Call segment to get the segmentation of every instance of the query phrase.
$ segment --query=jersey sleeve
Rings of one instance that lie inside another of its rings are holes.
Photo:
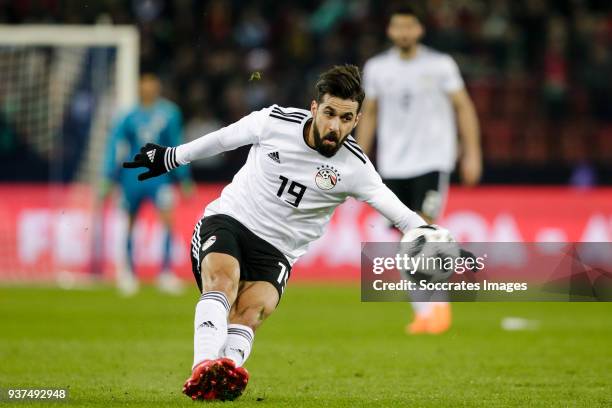
[[[111,130],[110,134],[107,140],[103,164],[102,173],[104,178],[116,181],[118,179],[119,171],[117,156],[118,152],[117,152],[119,144],[127,138],[128,114],[117,119]]]
[[[428,223],[425,220],[401,202],[397,197],[383,182],[380,176],[368,160],[355,178],[356,182],[351,193],[352,196],[359,200],[367,203],[392,222],[403,234],[409,230]]]
[[[189,143],[180,145],[176,150],[177,160],[180,164],[187,164],[194,160],[212,156],[223,152],[232,150],[245,145],[258,144],[261,138],[271,110],[273,108],[269,107],[258,111],[255,111],[232,124],[213,132],[207,134]]]
[[[442,70],[441,85],[443,90],[447,93],[452,93],[462,89],[465,87],[460,71],[458,66],[452,57],[448,56],[444,56],[442,62]]]
[[[365,65],[363,72],[363,87],[367,98],[372,99],[377,99],[378,95],[378,86],[376,82],[377,78],[375,74],[375,64],[372,60],[368,60]]]

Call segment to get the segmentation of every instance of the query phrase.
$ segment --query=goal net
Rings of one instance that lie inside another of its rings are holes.
[[[0,225],[0,281],[53,281],[61,271],[84,272],[95,270],[102,244],[95,236],[100,230],[95,226],[101,219],[95,200],[106,141],[113,119],[120,111],[133,105],[137,99],[138,55],[138,31],[131,26],[56,26],[34,25],[0,26],[0,163],[0,211],[2,218]]]

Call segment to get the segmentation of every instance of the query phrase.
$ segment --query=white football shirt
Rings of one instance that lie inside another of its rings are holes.
[[[212,155],[248,144],[252,145],[246,163],[223,190],[220,196],[206,207],[204,215],[225,214],[235,218],[254,233],[280,250],[292,264],[306,252],[309,243],[320,237],[329,221],[335,208],[351,196],[368,203],[390,220],[403,232],[424,224],[424,220],[404,205],[385,185],[367,157],[361,150],[353,137],[349,136],[335,155],[328,159],[306,144],[303,135],[304,127],[311,118],[310,111],[293,108],[285,108],[274,105],[268,108],[253,112],[233,124],[177,148],[176,152],[178,163],[185,164],[195,159]]]
[[[420,44],[413,59],[401,59],[397,49],[393,48],[368,60],[364,68],[364,87],[367,98],[374,99],[378,102],[377,127],[377,163],[379,173],[385,178],[395,179],[415,177],[433,171],[451,172],[455,165],[457,150],[455,116],[449,94],[465,87],[457,65],[449,55],[438,52]]]

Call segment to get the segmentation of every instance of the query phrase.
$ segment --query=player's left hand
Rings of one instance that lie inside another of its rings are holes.
[[[138,180],[142,181],[154,177],[161,175],[179,166],[178,162],[176,160],[176,148],[162,146],[152,143],[148,143],[140,149],[140,153],[136,154],[132,162],[123,162],[123,168],[138,168],[143,167],[148,169],[149,171],[138,175]]]
[[[473,153],[475,154],[466,154],[461,158],[460,165],[460,171],[461,179],[464,185],[471,186],[478,184],[481,178],[482,174],[482,160],[480,154]]]

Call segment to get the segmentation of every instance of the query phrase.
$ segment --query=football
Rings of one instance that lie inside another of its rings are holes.
[[[415,259],[415,264],[418,265],[415,270],[407,271],[414,279],[419,280],[424,279],[430,282],[438,282],[448,280],[454,271],[454,260],[461,255],[461,249],[451,234],[448,230],[437,225],[433,224],[431,225],[424,225],[413,229],[404,234],[401,240],[400,249],[403,254]]]

